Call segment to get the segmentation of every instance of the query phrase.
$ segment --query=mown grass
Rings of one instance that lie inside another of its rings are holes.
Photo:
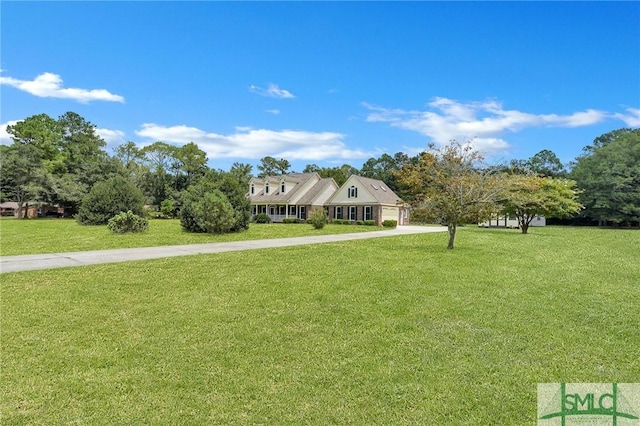
[[[108,230],[106,226],[82,226],[72,219],[48,219],[20,220],[12,219],[0,219],[0,255],[14,255],[81,251],[120,248],[145,247],[250,240],[269,238],[276,238],[373,231],[385,228],[366,226],[328,225],[321,230],[316,230],[309,224],[251,224],[248,230],[243,232],[219,235],[191,233],[183,231],[178,220],[150,220],[148,232],[138,234],[116,234]]]
[[[567,228],[535,229],[529,236],[513,231],[468,228],[460,230],[454,251],[446,251],[446,234],[422,234],[379,239],[10,274],[2,274],[2,367],[0,384],[3,424],[324,424],[535,425],[537,382],[640,382],[640,267],[639,232]]]

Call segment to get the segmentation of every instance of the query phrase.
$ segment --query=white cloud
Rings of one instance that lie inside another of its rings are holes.
[[[124,131],[101,128],[97,128],[96,133],[105,141],[107,145],[107,149],[113,149],[122,144],[126,142],[125,135]]]
[[[10,134],[7,131],[7,126],[11,125],[15,125],[17,123],[22,120],[11,120],[13,121],[8,121],[4,123],[0,124],[0,145],[9,145],[13,143],[13,139],[12,141]]]
[[[515,132],[530,127],[576,127],[592,125],[600,122],[607,118],[607,113],[591,109],[567,115],[547,114],[535,114],[514,110],[504,109],[502,104],[495,100],[465,103],[450,99],[437,97],[427,104],[429,108],[425,111],[390,109],[365,103],[362,105],[369,110],[366,120],[370,122],[385,122],[392,126],[415,131],[428,137],[437,144],[445,144],[453,139],[464,141],[473,139],[473,143],[476,149],[487,152],[508,149],[510,144],[502,136],[508,132]]]
[[[626,108],[626,114],[619,113],[613,114],[613,117],[618,119],[624,122],[627,126],[635,128],[636,127],[640,127],[640,108]]]
[[[255,160],[268,156],[284,158],[291,160],[312,160],[317,161],[331,159],[353,159],[368,158],[373,154],[360,150],[347,148],[344,142],[345,135],[333,132],[312,132],[296,130],[283,130],[277,131],[265,129],[237,128],[235,133],[227,135],[222,135],[183,125],[171,126],[164,126],[146,122],[136,134],[152,141],[161,140],[168,143],[181,145],[194,141],[211,159],[220,158],[242,158]]]
[[[267,88],[263,88],[258,86],[252,85],[249,88],[250,91],[259,95],[267,97],[279,98],[283,99],[287,99],[296,98],[293,94],[288,91],[284,89],[280,89],[278,85],[271,83],[270,82]]]
[[[5,84],[39,97],[48,97],[66,99],[72,99],[82,103],[86,103],[94,101],[125,102],[122,96],[113,94],[104,89],[94,89],[90,90],[75,88],[62,88],[63,80],[59,75],[47,72],[38,75],[34,80],[22,80],[11,77],[0,76],[0,84]]]
[[[270,113],[274,115],[278,115],[280,114],[280,110],[278,109],[269,109],[264,111]]]

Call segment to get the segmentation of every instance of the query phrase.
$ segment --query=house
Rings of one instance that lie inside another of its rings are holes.
[[[18,203],[16,202],[2,202],[4,203],[0,203],[0,216],[17,216],[18,208]]]
[[[56,217],[63,217],[64,213],[64,209],[56,206],[38,203],[29,203],[28,206],[25,202],[22,207],[22,216],[30,218],[55,216]],[[11,216],[18,217],[19,207],[17,202],[5,202],[0,204],[0,216]]]
[[[297,218],[305,221],[311,210],[324,207],[327,200],[339,189],[333,178],[321,178],[318,173],[313,173],[294,173],[277,176],[269,176],[262,178],[252,178],[249,183],[249,190],[248,197],[252,206],[252,214],[267,213],[273,222],[281,222],[286,218]]]
[[[479,227],[483,227],[487,228],[491,227],[510,228],[519,228],[519,224],[517,219],[515,216],[505,215],[495,215],[489,220],[478,224]],[[536,227],[542,227],[546,226],[546,218],[542,216],[536,216],[531,222],[529,226]]]
[[[345,219],[353,222],[361,220],[374,220],[379,227],[384,220],[396,220],[398,225],[409,225],[409,206],[401,199],[382,181],[355,175],[351,175],[347,180],[331,197],[327,202],[328,214],[330,219]]]

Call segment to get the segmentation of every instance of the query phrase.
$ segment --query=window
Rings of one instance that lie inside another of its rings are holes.
[[[374,190],[378,190],[378,188],[375,184],[371,184],[371,186],[372,186]]]
[[[289,209],[289,215],[292,216],[296,216],[296,206],[294,205],[295,206],[290,206]]]
[[[381,189],[386,192],[386,188],[384,186],[380,186]]]
[[[265,194],[269,194],[269,184],[268,181],[265,185]]]
[[[348,188],[348,198],[357,198],[357,193],[358,188],[352,185],[352,186]]]
[[[306,220],[306,207],[304,206],[300,206],[299,209],[299,219]]]
[[[352,221],[356,221],[357,215],[357,211],[356,206],[349,206],[349,220]]]
[[[255,191],[255,185],[252,183],[250,186],[250,194],[253,195],[254,195]]]
[[[280,185],[280,193],[285,193],[286,187],[285,183],[283,180]]]
[[[342,219],[343,217],[343,207],[341,206],[336,206],[335,209],[335,219]]]
[[[364,220],[371,220],[373,219],[372,214],[372,207],[370,206],[365,206],[364,209]]]

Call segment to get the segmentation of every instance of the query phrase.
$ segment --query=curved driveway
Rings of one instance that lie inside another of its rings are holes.
[[[324,243],[412,234],[439,232],[446,231],[447,227],[399,226],[394,229],[357,233],[327,235],[229,242],[152,247],[130,248],[76,252],[40,254],[11,256],[0,256],[0,273],[18,272],[22,271],[59,268],[97,264],[153,259],[168,257],[227,252],[234,251]]]

